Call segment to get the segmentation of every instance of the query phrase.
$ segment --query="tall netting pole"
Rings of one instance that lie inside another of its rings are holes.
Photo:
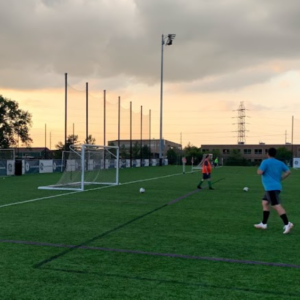
[[[44,156],[45,160],[47,157],[47,150],[46,152],[47,144],[47,124],[45,124],[45,141]]]
[[[103,144],[105,147],[106,143],[106,90],[104,90],[103,97],[103,102],[104,108],[103,106],[104,121],[103,128],[104,126],[103,131],[104,129],[103,135],[103,139],[104,143]],[[106,167],[106,159],[104,155],[104,170]]]
[[[87,164],[87,171],[88,169],[88,162],[86,165],[85,160],[86,162],[85,155],[85,145],[82,145],[81,150],[81,188],[82,192],[84,190],[85,174],[85,167]]]
[[[149,110],[149,166],[153,165],[151,163],[151,110]]]
[[[142,131],[143,133],[143,108],[141,105],[141,115],[140,124],[141,122],[140,127],[141,125],[140,129],[141,133],[140,131],[140,166],[142,166],[142,160],[143,156],[142,154],[143,136]]]
[[[103,97],[103,101],[104,99],[103,103],[104,107],[103,108],[104,119],[103,128],[103,144],[105,147],[106,143],[106,90],[104,90]]]
[[[121,99],[120,101],[120,95],[118,98],[118,146],[120,149],[120,127],[121,129],[120,124],[121,116],[120,103]]]
[[[116,184],[119,185],[119,163],[120,159],[119,152],[119,147],[115,150],[117,150],[116,155]]]
[[[88,89],[88,82],[86,82],[86,138],[85,143],[87,144],[89,143],[88,139],[89,133],[88,135],[89,127],[88,129],[89,117],[89,104]]]
[[[65,129],[64,144],[66,148],[67,138],[67,93],[68,95],[67,91],[68,91],[67,87],[68,83],[67,76],[69,74],[65,73]]]
[[[130,167],[132,167],[132,103],[130,100]]]

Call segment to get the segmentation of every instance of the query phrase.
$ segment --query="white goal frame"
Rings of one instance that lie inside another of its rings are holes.
[[[70,151],[64,151],[63,158],[66,160],[62,162],[65,167],[63,173],[63,177],[66,172],[70,172],[75,171],[76,167],[80,169],[77,173],[77,175],[80,171],[80,178],[78,178],[78,181],[62,184],[63,183],[54,184],[56,185],[42,186],[38,187],[38,189],[51,190],[63,190],[80,191],[84,191],[86,185],[96,184],[99,185],[119,185],[119,146],[108,146],[85,144],[83,144],[79,146],[74,145],[70,146]],[[94,180],[86,180],[87,176],[86,175],[92,168],[90,165],[91,161],[89,159],[89,149],[92,151],[103,150],[103,157],[100,159],[101,161],[100,167],[98,169],[98,173],[95,174],[96,176]],[[101,172],[107,172],[108,168],[105,155],[106,153],[112,157],[113,157],[114,161],[115,177],[110,181],[96,181],[96,180]],[[66,159],[64,154],[70,153],[74,156],[72,159]],[[79,162],[80,160],[80,168],[78,163],[76,166],[76,160]],[[110,150],[114,150],[115,154]]]

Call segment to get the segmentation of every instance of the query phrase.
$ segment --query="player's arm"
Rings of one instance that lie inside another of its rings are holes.
[[[288,171],[284,172],[281,177],[281,180],[283,180],[287,178],[291,173],[289,169]]]
[[[263,175],[266,168],[265,164],[265,160],[264,162],[263,160],[259,167],[257,171],[258,176],[259,175]]]
[[[259,169],[258,168],[257,173],[258,175],[262,175],[263,174],[263,170]]]

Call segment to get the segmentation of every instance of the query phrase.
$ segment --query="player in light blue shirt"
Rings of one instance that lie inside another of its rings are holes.
[[[288,172],[289,168],[281,161],[280,161],[273,157],[269,157],[269,159],[263,160],[259,168],[261,174],[257,173],[262,176],[262,183],[265,190],[266,191],[278,190],[280,191],[282,190],[282,186],[281,182],[282,178],[282,173]]]
[[[265,193],[262,199],[263,219],[261,223],[253,225],[259,229],[267,229],[267,223],[270,213],[270,204],[276,210],[278,214],[281,218],[284,224],[284,234],[288,234],[293,227],[292,223],[288,221],[288,218],[285,209],[281,206],[279,195],[282,189],[281,181],[288,177],[291,173],[288,167],[284,163],[280,161],[275,158],[277,152],[275,148],[269,148],[268,151],[268,158],[262,162],[257,171],[257,174],[262,176],[262,182],[265,192]]]

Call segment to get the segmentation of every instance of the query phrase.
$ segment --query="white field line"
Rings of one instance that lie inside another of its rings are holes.
[[[103,189],[108,188],[116,187],[116,185],[110,185],[112,186],[107,186],[90,189],[82,191],[77,191],[50,196],[32,199],[31,200],[27,200],[11,203],[0,205],[0,209],[1,208],[18,205],[34,202],[39,201],[55,198],[68,195],[79,193],[92,191],[99,190]],[[178,173],[176,174],[168,175],[164,176],[147,179],[134,181],[122,183],[119,184],[121,185],[125,185],[132,184],[140,182],[144,182],[154,180],[170,177],[175,176],[182,175],[182,173]]]

